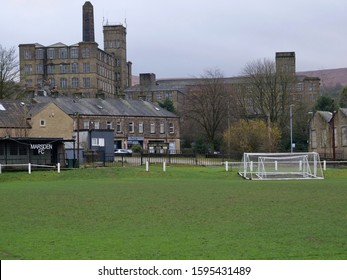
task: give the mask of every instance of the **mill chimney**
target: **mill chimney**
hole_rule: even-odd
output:
[[[95,41],[94,32],[94,24],[93,5],[88,1],[87,0],[83,6],[83,42],[93,42]]]

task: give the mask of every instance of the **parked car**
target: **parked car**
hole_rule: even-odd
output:
[[[132,155],[132,150],[122,149],[117,149],[114,151],[115,155]]]

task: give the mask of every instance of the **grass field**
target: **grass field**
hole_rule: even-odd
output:
[[[0,259],[93,259],[266,259],[347,259],[347,169],[328,169],[325,180],[285,181],[250,181],[241,179],[234,170],[227,173],[221,168],[169,166],[164,174],[159,165],[150,167],[150,172],[145,172],[144,167],[109,168],[69,170],[59,174],[52,171],[27,173],[21,172],[6,172],[0,175]]]

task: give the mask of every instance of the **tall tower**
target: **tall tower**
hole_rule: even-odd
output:
[[[276,72],[285,72],[293,75],[294,76],[295,76],[296,70],[296,65],[295,52],[276,52]]]
[[[116,93],[121,94],[124,89],[132,85],[128,83],[132,80],[129,78],[131,74],[131,62],[127,62],[126,34],[126,28],[122,25],[103,25],[104,43],[104,50],[113,56],[115,61],[115,75]]]
[[[93,5],[92,6],[91,2],[87,1],[83,6],[83,42],[93,42],[95,41],[94,32],[94,24]]]

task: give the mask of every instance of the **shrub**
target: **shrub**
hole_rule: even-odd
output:
[[[138,145],[134,145],[133,147],[132,145],[132,151],[135,153],[141,153],[143,149],[142,150],[142,146]]]
[[[228,130],[224,132],[224,141],[229,144],[233,151],[238,152],[273,152],[277,150],[278,144],[281,137],[281,132],[277,125],[271,124],[270,128],[265,121],[257,119],[259,120],[241,120],[236,123]]]

